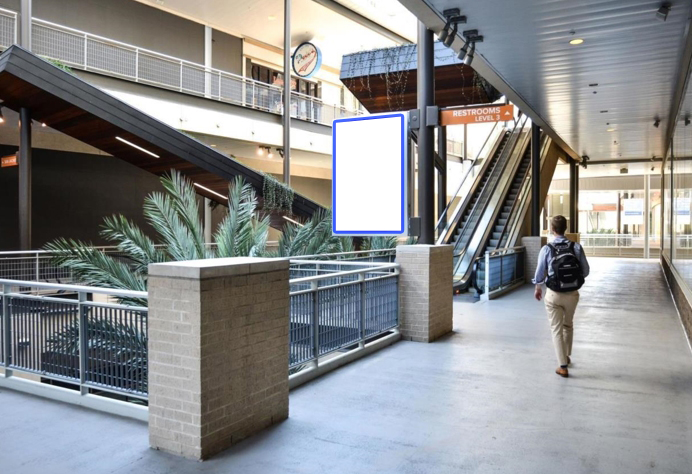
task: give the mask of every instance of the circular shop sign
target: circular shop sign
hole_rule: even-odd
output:
[[[293,55],[292,63],[295,74],[299,76],[299,77],[308,78],[314,75],[320,69],[322,58],[321,53],[318,47],[309,42],[304,42],[297,47]]]

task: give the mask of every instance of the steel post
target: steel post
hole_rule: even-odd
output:
[[[447,203],[447,139],[446,126],[440,126],[438,129],[438,154],[443,163],[443,169],[438,169],[438,201],[437,205],[438,209],[438,219],[443,216]],[[443,218],[441,225],[442,230],[446,225],[446,219]]]
[[[540,222],[541,201],[540,197],[541,193],[540,172],[540,127],[534,122],[532,122],[531,133],[531,159],[532,175],[531,184],[532,188],[531,215],[531,236],[540,236],[541,227]]]
[[[20,46],[30,51],[32,50],[31,40],[32,10],[32,0],[21,0],[20,9]]]
[[[30,250],[32,243],[32,152],[31,125],[31,111],[23,106],[20,110],[20,118],[19,127],[20,135],[18,157],[18,185],[19,193],[18,197],[19,217],[19,226],[20,250]]]
[[[291,116],[291,48],[291,0],[284,0],[284,65],[283,69],[284,73],[283,104],[283,178],[285,185],[290,186],[290,138]]]
[[[434,55],[433,32],[426,27],[424,23],[418,22],[418,37],[417,94],[421,125],[418,135],[418,199],[421,230],[419,240],[420,244],[434,244],[435,213],[434,208],[434,129],[427,124],[426,115],[427,106],[434,106]]]
[[[576,202],[577,198],[576,193],[576,188],[577,164],[574,160],[570,160],[569,163],[570,170],[569,193],[569,214],[570,218],[569,225],[569,233],[576,233],[576,221],[578,217],[578,211],[576,207]]]
[[[643,220],[644,242],[644,258],[650,258],[649,226],[650,197],[650,175],[645,173],[644,178],[644,193]]]

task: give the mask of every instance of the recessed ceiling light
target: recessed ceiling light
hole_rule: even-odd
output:
[[[269,21],[273,21],[276,20],[276,16],[274,15],[269,15],[268,18]]]
[[[120,141],[132,147],[152,156],[156,158],[160,158],[160,156],[135,144],[118,136],[114,137]]]
[[[615,130],[614,128],[611,128],[607,129],[607,132],[614,132]]]
[[[214,148],[218,147],[217,146],[216,144],[211,144],[210,146]]]
[[[46,127],[46,123],[44,122],[42,122],[41,125],[42,127]]]
[[[580,38],[576,38],[569,41],[570,46],[571,45],[579,45],[583,43],[584,43],[584,39]]]

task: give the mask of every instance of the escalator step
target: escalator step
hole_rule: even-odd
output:
[[[498,224],[503,225],[503,226],[506,225],[507,221],[507,219],[506,218],[502,218],[498,220]]]
[[[503,213],[502,211],[500,217],[506,219],[508,218],[510,213],[508,211],[504,211],[503,209]]]
[[[499,242],[499,241],[495,239],[491,239],[490,241],[490,245],[493,247],[497,247],[497,245]]]

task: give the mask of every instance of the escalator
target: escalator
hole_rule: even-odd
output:
[[[450,242],[454,247],[454,273],[453,278],[455,291],[465,290],[470,286],[474,261],[485,249],[492,239],[492,232],[496,223],[505,222],[496,220],[502,219],[500,211],[504,198],[510,196],[515,175],[527,172],[522,166],[530,140],[530,122],[524,117],[515,124],[514,130],[505,133],[500,142],[473,192],[468,194],[468,205],[463,209]]]

